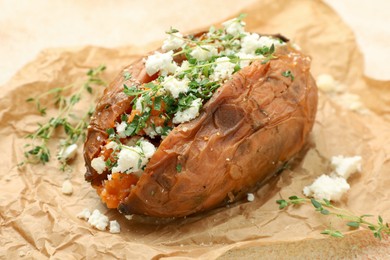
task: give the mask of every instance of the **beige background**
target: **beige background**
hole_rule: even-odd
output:
[[[149,42],[163,39],[165,30],[171,26],[186,31],[215,23],[235,14],[257,0],[216,0],[212,1],[204,0],[156,0],[152,1],[138,0],[126,1],[122,0],[110,1],[97,0],[93,1],[84,1],[70,0],[66,1],[54,0],[49,1],[43,0],[28,1],[24,0],[0,0],[0,86],[5,84],[23,65],[34,59],[42,49],[56,47],[68,47],[88,45],[94,45],[113,48],[119,46],[131,44],[142,45]],[[390,80],[390,66],[381,66],[390,60],[390,18],[388,11],[390,7],[390,1],[384,0],[375,0],[368,2],[364,0],[324,0],[329,3],[352,28],[356,34],[358,43],[364,55],[366,63],[365,68],[366,74],[377,79]],[[203,24],[198,24],[191,23],[194,17],[204,16]],[[178,18],[173,26],[166,17],[173,14]],[[150,10],[162,10],[157,12],[150,16]]]

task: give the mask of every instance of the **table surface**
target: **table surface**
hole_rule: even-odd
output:
[[[27,1],[0,0],[0,86],[5,84],[23,65],[34,59],[39,52],[46,48],[61,47],[71,47],[87,45],[94,45],[113,48],[121,45],[136,44],[141,45],[149,42],[163,39],[165,30],[172,25],[165,19],[167,7],[178,17],[176,27],[190,30],[215,23],[237,13],[239,10],[259,0],[247,0],[243,1],[231,0],[200,1],[194,0],[183,1],[175,0],[161,0],[147,1],[141,0],[106,2],[101,0],[91,1],[79,1],[75,0],[63,1],[56,0],[50,1],[41,0]],[[384,0],[372,0],[368,6],[365,0],[324,0],[335,9],[356,34],[358,44],[364,55],[366,74],[377,79],[390,80],[390,66],[383,66],[390,57],[390,16],[386,13],[390,8],[390,1]],[[191,24],[191,17],[204,16],[204,24]],[[150,8],[163,11],[156,13],[152,18],[148,16]],[[134,24],[143,24],[135,27]],[[117,25],[113,29],[112,24]]]

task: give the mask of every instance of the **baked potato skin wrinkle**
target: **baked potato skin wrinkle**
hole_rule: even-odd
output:
[[[309,70],[310,59],[287,45],[279,49],[274,55],[278,57],[263,64],[258,60],[233,75],[232,79],[224,83],[203,107],[198,117],[190,122],[181,124],[173,129],[171,133],[164,139],[151,159],[136,186],[117,208],[124,214],[136,214],[160,217],[181,217],[216,207],[227,201],[231,201],[241,198],[258,183],[277,171],[282,164],[292,158],[304,145],[312,128],[317,108],[317,88]],[[112,127],[113,123],[121,111],[128,109],[119,105],[118,108],[112,108],[104,120],[96,118],[88,132],[88,140],[99,133],[104,139],[108,137],[101,130],[108,126]],[[95,139],[86,143],[87,148],[85,154],[88,171],[85,178],[97,186],[102,178],[90,166],[90,162],[97,153],[102,143],[97,143]],[[123,80],[120,76],[110,87],[101,102],[115,106],[112,101],[123,89]],[[140,83],[145,82],[145,74],[131,72]],[[294,76],[294,80],[281,74],[289,70]],[[177,172],[176,167],[179,163],[182,167],[181,172]],[[101,112],[101,104],[96,113]],[[122,101],[129,102],[128,98]]]

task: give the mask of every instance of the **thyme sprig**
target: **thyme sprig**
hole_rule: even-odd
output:
[[[107,85],[101,78],[101,73],[105,70],[106,66],[102,65],[95,68],[91,69],[86,73],[87,79],[81,84],[72,83],[63,87],[59,87],[51,89],[33,98],[28,98],[26,102],[32,102],[41,116],[46,116],[47,107],[50,103],[44,104],[43,101],[44,98],[54,101],[53,105],[57,108],[58,112],[56,116],[52,117],[45,123],[38,123],[38,128],[33,132],[25,137],[32,140],[25,145],[24,160],[19,166],[29,163],[40,163],[44,164],[50,161],[51,156],[51,152],[48,146],[50,141],[55,137],[59,128],[62,128],[66,136],[59,143],[57,157],[61,164],[60,169],[65,170],[68,166],[67,162],[68,158],[63,154],[67,147],[73,144],[77,144],[80,140],[84,140],[86,136],[86,130],[88,126],[89,119],[93,112],[92,103],[89,110],[80,117],[74,114],[75,106],[83,97],[84,91],[92,95],[94,88]]]
[[[380,240],[386,235],[390,235],[390,229],[389,224],[384,222],[382,217],[379,215],[376,220],[376,222],[368,221],[367,218],[374,217],[373,215],[369,215],[365,214],[360,216],[353,213],[345,209],[334,206],[329,200],[325,199],[321,201],[315,199],[301,198],[297,196],[290,196],[287,200],[281,199],[276,201],[279,205],[279,209],[284,209],[290,206],[301,205],[305,204],[312,205],[316,211],[323,215],[334,216],[343,220],[346,221],[346,225],[351,228],[356,229],[360,227],[370,230],[373,232],[374,237]],[[344,235],[339,231],[332,228],[328,228],[320,233],[334,237],[343,237]]]

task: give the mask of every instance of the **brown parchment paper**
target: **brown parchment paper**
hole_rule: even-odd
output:
[[[364,113],[349,110],[334,101],[334,97],[320,92],[317,118],[309,144],[282,174],[276,176],[255,192],[255,200],[249,203],[245,201],[198,215],[176,220],[158,220],[138,217],[128,220],[115,211],[106,209],[90,185],[84,181],[84,165],[81,146],[70,173],[60,172],[55,160],[45,165],[27,165],[24,170],[18,170],[16,164],[23,160],[24,136],[33,130],[41,119],[25,99],[37,95],[43,91],[83,79],[87,69],[104,63],[108,67],[103,77],[109,81],[126,65],[157,46],[155,44],[140,47],[130,46],[114,49],[107,49],[90,46],[73,49],[53,49],[44,51],[32,62],[24,67],[11,81],[1,88],[0,99],[0,225],[0,257],[7,259],[82,259],[169,259],[259,258],[335,258],[372,257],[383,258],[390,254],[390,242],[386,239],[379,243],[370,232],[362,230],[351,231],[338,221],[321,216],[308,206],[279,211],[275,200],[293,195],[302,196],[302,189],[320,175],[330,171],[330,157],[336,155],[361,155],[363,159],[363,169],[361,174],[354,175],[349,181],[351,188],[339,205],[359,214],[380,214],[385,219],[390,219],[390,104],[390,83],[367,78],[362,74],[363,62],[352,33],[335,13],[320,1],[304,0],[289,1],[285,0],[259,2],[246,10],[247,30],[265,33],[281,33],[297,42],[305,52],[313,56],[312,71],[314,76],[324,73],[331,74],[346,87],[345,91],[359,95],[366,109]],[[122,229],[120,235],[94,229],[76,216],[83,208],[98,209],[112,220],[118,220]],[[328,238],[319,233],[330,224],[347,234],[344,239]],[[67,177],[71,180],[74,190],[72,196],[61,194],[61,185]]]

